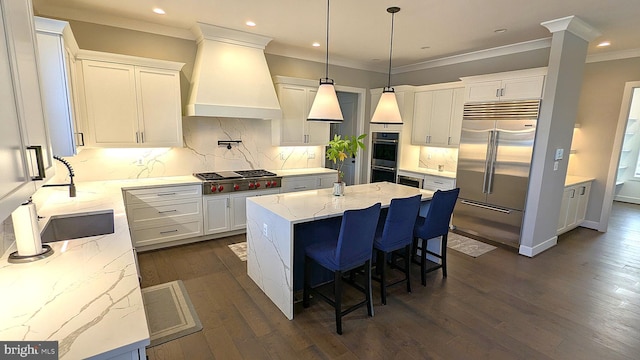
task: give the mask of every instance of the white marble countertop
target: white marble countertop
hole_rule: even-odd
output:
[[[431,169],[419,167],[408,168],[404,167],[397,170],[402,171],[414,173],[424,175],[438,176],[442,177],[455,179],[456,177],[456,172],[442,171],[438,171],[434,169]]]
[[[567,175],[565,179],[565,187],[572,186],[577,184],[591,181],[596,180],[592,177],[585,177],[579,176]]]
[[[315,175],[322,175],[335,174],[336,170],[324,168],[306,168],[302,169],[295,169],[273,170],[268,170],[275,173],[279,176],[286,177],[302,176]]]
[[[433,195],[432,191],[384,182],[356,185],[345,187],[345,196],[336,196],[332,194],[333,189],[322,189],[280,194],[269,195],[248,198],[248,200],[277,215],[293,224],[308,221],[316,220],[340,215],[346,210],[364,208],[379,202],[384,206],[388,206],[393,198],[400,198],[409,197],[420,193],[425,200],[431,199]]]
[[[46,217],[39,222],[41,230],[52,215],[113,209],[115,233],[111,234],[50,243],[54,251],[53,255],[42,260],[24,264],[12,264],[7,262],[8,255],[15,250],[15,243],[0,259],[0,340],[59,340],[59,359],[109,358],[120,352],[132,351],[149,344],[149,335],[122,196],[121,188],[129,188],[177,184],[200,183],[201,181],[191,176],[148,179],[77,183],[77,197],[70,198],[66,187],[40,189],[33,197],[38,209],[38,215]]]

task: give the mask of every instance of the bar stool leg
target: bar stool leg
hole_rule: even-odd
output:
[[[447,234],[446,234],[442,236],[441,249],[441,258],[443,274],[443,277],[447,277],[447,262],[446,264],[447,256],[446,257],[447,249]]]
[[[428,242],[424,239],[422,239],[421,244],[421,259],[420,263],[421,271],[421,282],[423,286],[426,286],[426,250],[427,246],[426,242]]]
[[[342,293],[342,271],[334,271],[334,282],[335,310],[336,326],[336,330],[338,334],[342,335],[342,321],[341,323],[342,315],[341,307]]]
[[[365,266],[365,276],[366,274],[365,282],[366,300],[367,304],[368,314],[371,317],[375,316],[374,315],[372,296],[372,290],[371,267],[371,261],[367,260],[364,266]]]
[[[405,248],[405,259],[404,257],[405,266],[406,284],[407,292],[411,292],[410,274],[411,256],[411,247],[412,246],[408,245]]]
[[[386,253],[382,251],[378,250],[377,253],[377,259],[378,263],[376,266],[376,270],[380,265],[380,271],[378,272],[380,276],[381,282],[380,280],[381,286],[380,284],[381,290],[381,301],[383,305],[387,305],[386,296],[386,276],[387,270],[386,257]]]

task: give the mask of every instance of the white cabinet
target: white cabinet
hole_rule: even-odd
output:
[[[449,190],[455,188],[455,179],[437,176],[428,175],[424,175],[423,189],[434,191],[441,190]]]
[[[76,146],[82,146],[83,142],[80,134],[80,141],[76,145],[76,136],[79,132],[77,104],[76,71],[75,54],[78,48],[68,22],[45,18],[35,17],[38,50],[41,75],[41,84],[43,91],[43,103],[51,139],[53,154],[60,156],[72,156],[76,154]]]
[[[325,145],[329,140],[329,124],[324,122],[311,121],[307,121],[308,115],[317,91],[318,85],[315,81],[276,76],[274,82],[283,115],[281,119],[277,119],[271,120],[272,124],[272,142],[274,146],[312,146]]]
[[[417,88],[414,97],[414,102],[412,128],[412,144],[416,145],[431,146],[458,146],[460,137],[463,107],[463,89],[460,83],[452,83],[448,84],[440,84],[433,86],[426,86]]]
[[[27,153],[26,146],[40,146],[44,156],[41,162],[45,169],[45,173],[39,175],[52,175],[54,167],[42,108],[35,48],[31,1],[2,1],[0,8],[0,80],[0,161],[2,168],[0,175],[0,219],[6,219],[20,204],[28,199],[36,190],[36,183],[31,178],[38,175],[35,158],[32,153]]]
[[[248,197],[278,194],[281,190],[277,188],[275,189],[243,192],[227,194],[211,195],[207,195],[203,197],[204,219],[204,234],[207,235],[246,229],[246,200]]]
[[[585,219],[589,196],[590,192],[591,182],[585,182],[570,186],[565,187],[563,194],[560,211],[557,233],[558,235],[578,227]]]
[[[531,69],[484,75],[465,77],[461,78],[465,84],[465,102],[505,101],[531,99],[542,99],[544,82],[547,70],[546,68]]]
[[[125,204],[128,222],[134,247],[153,247],[159,244],[177,240],[195,237],[203,235],[202,187],[199,183],[192,185],[181,185],[157,187],[129,190],[124,191]]]
[[[103,147],[182,147],[182,126],[179,69],[185,64],[100,53],[81,51],[78,56],[82,61],[83,82],[88,128],[87,145]],[[146,63],[157,64],[157,67],[139,65]]]
[[[300,176],[293,176],[283,177],[281,187],[281,193],[293,192],[328,188],[332,188],[334,183],[337,179],[337,173],[333,173],[331,174],[319,174]]]

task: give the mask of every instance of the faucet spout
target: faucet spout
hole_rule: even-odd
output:
[[[72,167],[70,163],[66,160],[56,155],[53,156],[54,159],[59,161],[64,164],[68,171],[69,172],[70,182],[69,184],[46,184],[42,186],[44,187],[65,186],[69,186],[69,196],[72,197],[76,197],[76,187],[74,183],[74,177],[75,175]]]

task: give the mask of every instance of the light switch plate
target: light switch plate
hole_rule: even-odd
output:
[[[561,160],[563,159],[564,149],[560,148],[558,149],[556,149],[555,156],[554,160]]]

